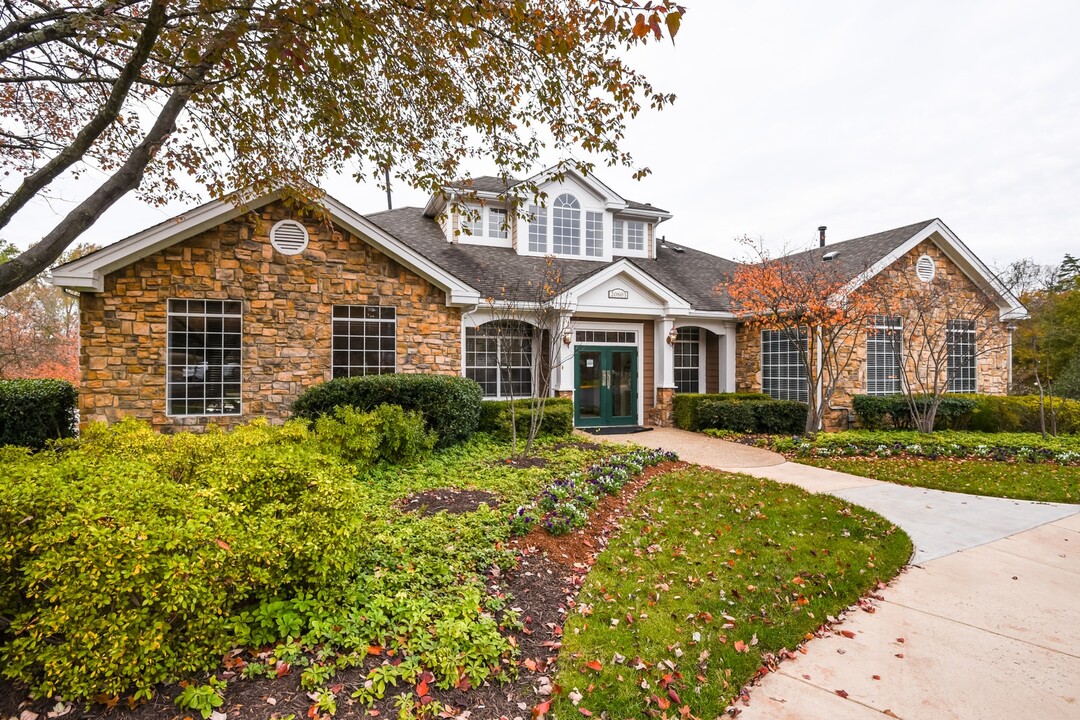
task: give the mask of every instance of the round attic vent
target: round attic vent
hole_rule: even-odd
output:
[[[927,255],[923,255],[919,257],[916,266],[916,276],[923,282],[927,283],[934,279],[936,267],[933,258]]]
[[[285,255],[297,255],[303,252],[308,245],[309,237],[307,230],[301,223],[293,220],[282,220],[273,225],[270,232],[270,242],[277,251]]]

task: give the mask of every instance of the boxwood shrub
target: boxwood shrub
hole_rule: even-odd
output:
[[[673,406],[674,422],[676,427],[687,430],[700,430],[707,426],[698,426],[697,413],[702,402],[718,400],[746,401],[750,400],[763,401],[772,401],[771,395],[759,393],[713,393],[709,394],[679,393],[674,396]]]
[[[804,431],[808,409],[807,405],[795,401],[765,400],[715,400],[711,399],[697,404],[696,423],[699,430],[709,429],[724,430],[742,433],[796,434]]]
[[[1038,396],[1003,396],[968,394],[949,394],[943,397],[935,419],[935,430],[972,430],[982,432],[1003,432],[1016,433],[1040,431]],[[863,396],[853,397],[853,409],[862,428],[871,430],[888,429],[906,430],[915,428],[905,395],[875,396]],[[1054,398],[1053,403],[1057,433],[1080,433],[1080,401]],[[1046,398],[1047,431],[1051,430],[1050,398]],[[921,396],[916,402],[925,403],[930,401]]]
[[[544,415],[540,429],[540,434],[558,437],[568,436],[572,433],[574,420],[573,400],[564,398],[550,398],[545,401]],[[487,400],[482,403],[479,430],[501,438],[510,436],[511,413],[509,400]],[[515,405],[518,437],[528,433],[530,418],[530,399],[518,399],[513,401]]]
[[[48,379],[0,380],[0,445],[16,445],[40,449],[50,440],[75,436],[77,393],[75,387],[70,382]]]
[[[445,447],[464,441],[478,429],[483,391],[475,381],[460,376],[404,373],[333,379],[309,388],[293,403],[292,410],[297,417],[310,421],[331,413],[336,407],[349,406],[361,411],[370,411],[381,405],[398,405],[406,411],[418,411],[423,415],[428,429],[437,433],[437,447]]]

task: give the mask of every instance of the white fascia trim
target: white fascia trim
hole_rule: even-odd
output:
[[[545,169],[518,183],[519,185],[531,182],[539,186],[551,181],[553,176],[560,173],[573,177],[605,200],[606,209],[620,209],[626,207],[627,202],[624,198],[593,175],[586,176],[569,164],[563,162]]]
[[[445,291],[447,298],[446,302],[447,306],[476,305],[482,300],[477,290],[410,248],[372,222],[332,196],[326,195],[322,198],[324,206],[333,219],[362,239],[368,240],[385,253],[439,287]]]
[[[1028,317],[1027,310],[1015,295],[1007,289],[984,263],[939,219],[935,219],[922,230],[851,281],[843,290],[843,294],[850,294],[926,240],[936,234],[943,239],[943,243],[934,242],[970,279],[987,284],[999,295],[1000,320],[1024,319]]]
[[[630,262],[624,259],[620,259],[564,292],[572,303],[577,305],[583,294],[620,274],[625,274],[661,298],[665,305],[665,313],[670,314],[691,313],[690,303]]]
[[[674,217],[671,213],[657,209],[624,208],[616,211],[616,220],[626,218],[631,218],[652,221],[659,224]]]
[[[208,202],[188,212],[117,242],[85,257],[66,264],[52,273],[50,281],[53,285],[81,292],[103,292],[106,275],[165,248],[265,205],[280,196],[280,191],[274,191],[258,197],[247,197],[238,203],[229,198]]]

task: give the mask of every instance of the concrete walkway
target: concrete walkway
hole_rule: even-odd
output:
[[[674,429],[658,429],[618,439],[675,451],[687,462],[793,483],[808,490],[836,495],[881,513],[905,529],[917,545],[913,565],[886,590],[874,613],[851,611],[841,628],[856,635],[850,639],[838,634],[809,642],[807,655],[783,664],[757,687],[740,717],[746,720],[838,720],[878,718],[1077,719],[1080,712],[1080,506],[1008,500],[908,487],[792,463],[777,454]]]

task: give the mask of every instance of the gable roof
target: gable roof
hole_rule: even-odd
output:
[[[936,221],[927,220],[921,222],[869,235],[834,243],[787,255],[784,259],[795,262],[806,262],[823,261],[823,256],[827,253],[839,253],[836,257],[829,261],[840,276],[853,279],[866,271],[930,225]]]
[[[238,202],[231,199],[215,200],[58,267],[52,272],[51,283],[78,291],[102,292],[105,276],[134,262],[253,210],[260,208],[280,197],[280,190]],[[336,224],[364,240],[445,291],[448,304],[461,305],[475,304],[481,298],[478,291],[442,266],[435,263],[330,195],[323,195],[320,202]]]

